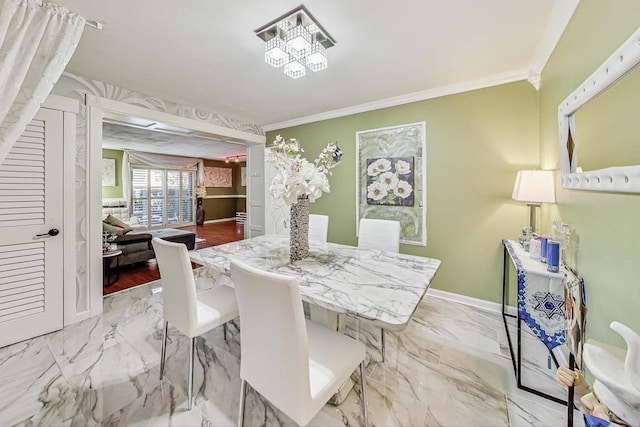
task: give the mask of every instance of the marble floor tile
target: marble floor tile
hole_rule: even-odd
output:
[[[566,408],[556,405],[551,405],[542,399],[531,395],[525,397],[518,395],[507,394],[507,404],[509,415],[510,426],[517,427],[539,426],[558,427],[566,427]],[[584,427],[584,420],[581,413],[578,410],[574,410],[574,427]]]
[[[521,326],[521,361],[522,367],[521,384],[535,389],[563,400],[566,400],[566,390],[555,381],[555,373],[557,368],[554,361],[550,356],[547,347],[537,338],[526,324],[522,321]],[[508,318],[509,331],[516,361],[517,359],[517,319]],[[500,351],[504,359],[511,360],[506,334],[503,327],[499,334],[500,344]],[[514,390],[514,393],[525,395],[531,393],[521,390]]]
[[[186,397],[180,393],[168,382],[163,382],[158,384],[156,388],[151,390],[105,418],[101,424],[112,426],[156,426],[160,427],[169,426],[210,426],[214,425],[207,419],[197,407],[188,410]]]
[[[141,397],[151,393],[160,383],[158,370],[152,370],[145,358],[123,339],[118,334],[111,336],[105,336],[104,345],[99,353],[80,351],[76,352],[72,358],[63,357],[57,350],[56,336],[51,337],[51,347],[66,380],[75,393],[75,397],[83,416],[88,420],[100,423]]]
[[[442,377],[447,379],[447,399],[443,399],[429,413],[442,424],[465,425],[508,426],[508,413],[505,404],[505,391],[508,387],[511,373],[511,366],[496,355],[491,353],[481,353],[475,349],[456,346],[448,346],[443,349],[440,358],[440,363],[437,370]],[[433,396],[442,399],[443,394]]]
[[[459,342],[469,347],[474,347],[484,351],[498,353],[500,350],[497,331],[503,327],[499,315],[444,299],[431,297],[428,293],[416,311],[414,320],[409,326],[437,335],[450,342]]]
[[[81,425],[86,421],[79,412],[74,391],[64,377],[43,337],[39,337],[25,341],[0,349],[0,425]]]
[[[196,359],[194,373],[194,404],[191,412],[187,410],[188,339],[173,327],[169,328],[165,377],[160,381],[159,370],[163,320],[160,282],[112,294],[105,298],[103,314],[67,327],[60,331],[0,349],[0,425],[85,426],[223,426],[236,424],[239,402],[240,336],[241,326],[238,318],[229,324],[227,341],[221,326],[196,339]],[[381,363],[380,329],[361,319],[345,317],[345,333],[365,343],[370,360],[366,370],[369,420],[371,426],[565,426],[565,407],[517,389],[501,315],[431,296],[427,294],[405,331],[386,334],[386,361]],[[326,405],[308,425],[315,426],[358,426],[363,424],[359,382],[340,406]],[[249,387],[245,419],[246,426],[290,426],[294,422]],[[555,384],[545,368],[544,352],[535,347],[536,339],[529,336],[522,339],[527,349],[527,379],[551,387]],[[197,291],[205,291],[224,278],[214,273],[197,271]],[[576,416],[576,425],[580,426],[581,416]]]

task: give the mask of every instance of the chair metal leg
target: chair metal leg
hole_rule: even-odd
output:
[[[224,339],[226,342],[227,338],[227,323],[224,323],[223,326],[223,333]]]
[[[191,338],[190,347],[189,365],[188,388],[188,410],[191,410],[192,405],[193,383],[194,360],[194,356],[195,338]]]
[[[385,344],[385,330],[381,328],[381,348],[382,362],[385,362],[386,345]]]
[[[167,333],[168,329],[168,321],[165,320],[164,325],[163,334],[163,338],[161,350],[160,372],[160,379],[162,379],[163,378],[165,362],[166,352]]]
[[[238,427],[243,427],[244,423],[245,402],[246,398],[246,386],[247,384],[245,380],[241,380],[240,401],[239,406],[238,423]]]
[[[365,364],[364,360],[360,363],[361,385],[361,403],[363,411],[364,422],[364,426],[367,427],[368,425],[368,413],[367,409],[366,388],[366,381]]]

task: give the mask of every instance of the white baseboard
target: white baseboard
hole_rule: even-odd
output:
[[[205,224],[214,223],[231,221],[235,221],[237,219],[234,217],[230,217],[232,218],[226,218],[211,220],[204,221]]]
[[[427,294],[431,296],[459,303],[495,313],[502,313],[502,305],[498,303],[449,292],[437,289],[429,288]],[[507,313],[511,315],[517,315],[517,308],[513,306],[506,306]]]

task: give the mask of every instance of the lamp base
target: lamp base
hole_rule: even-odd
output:
[[[538,203],[528,203],[527,206],[528,206],[530,210],[529,229],[529,233],[538,233],[537,214],[537,210],[540,206],[540,204]]]

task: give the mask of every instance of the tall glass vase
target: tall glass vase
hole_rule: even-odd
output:
[[[290,210],[290,258],[293,260],[300,260],[306,258],[309,253],[309,241],[308,237],[309,219],[309,199],[305,198],[298,198],[296,204],[292,204]]]

